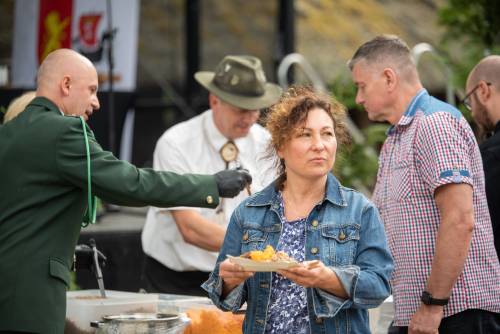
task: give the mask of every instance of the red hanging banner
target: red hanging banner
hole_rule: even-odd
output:
[[[71,48],[71,25],[73,6],[73,0],[40,0],[39,5],[39,18],[38,41],[38,63],[39,65],[49,53],[60,48]]]

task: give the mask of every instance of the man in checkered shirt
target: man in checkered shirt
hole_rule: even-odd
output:
[[[356,102],[364,107],[371,121],[388,121],[391,125],[379,159],[379,169],[374,194],[374,201],[380,210],[386,229],[389,245],[395,261],[395,268],[391,282],[395,305],[394,329],[396,333],[500,333],[500,265],[495,251],[491,224],[485,194],[484,176],[479,149],[471,128],[457,109],[429,95],[422,86],[407,44],[397,37],[383,35],[365,43],[358,49],[349,63],[353,80],[357,87]]]

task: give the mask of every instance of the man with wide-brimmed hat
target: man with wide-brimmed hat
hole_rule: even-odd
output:
[[[260,109],[267,108],[278,100],[282,91],[280,87],[267,82],[260,59],[250,56],[226,56],[217,66],[214,72],[200,71],[195,74],[195,79],[209,91],[209,110],[185,122],[180,123],[166,131],[158,141],[154,154],[154,168],[158,170],[168,170],[183,173],[212,173],[221,169],[242,168],[248,169],[253,178],[252,186],[233,199],[224,200],[216,209],[197,209],[181,207],[168,209],[150,208],[142,235],[142,243],[146,258],[143,276],[143,287],[149,292],[176,293],[198,295],[206,294],[199,286],[205,280],[215,264],[218,250],[222,244],[228,222],[232,212],[237,205],[252,192],[259,190],[272,181],[274,174],[269,173],[266,160],[261,159],[269,139],[269,135],[260,125],[256,124],[260,114]]]

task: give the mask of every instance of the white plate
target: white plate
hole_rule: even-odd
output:
[[[227,255],[231,263],[237,264],[244,268],[244,270],[248,271],[265,272],[271,272],[283,269],[291,268],[300,265],[298,262],[282,261],[257,261],[245,258],[232,256],[231,255]]]

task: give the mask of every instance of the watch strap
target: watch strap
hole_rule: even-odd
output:
[[[431,293],[427,291],[423,291],[421,297],[421,301],[426,305],[433,305],[444,306],[448,304],[449,300],[449,298],[443,299],[433,298],[432,294]]]

